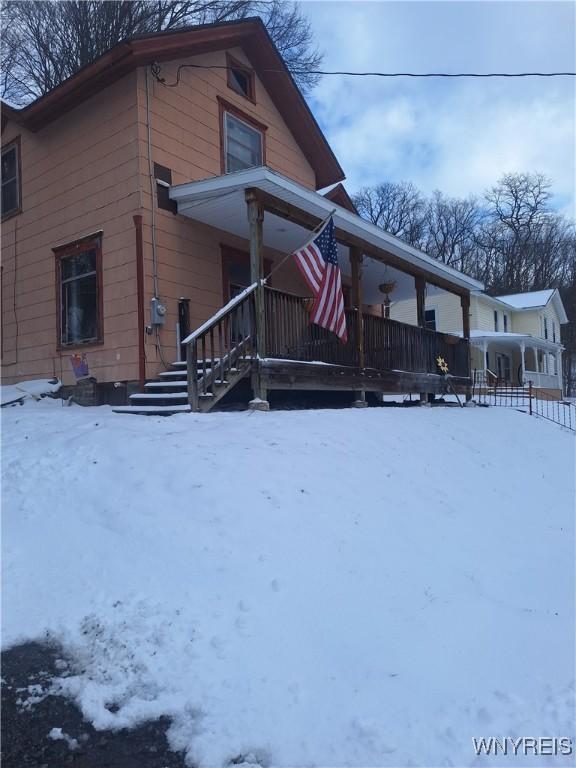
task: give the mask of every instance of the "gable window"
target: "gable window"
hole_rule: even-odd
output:
[[[494,331],[498,332],[499,331],[498,312],[497,310],[494,310]]]
[[[255,103],[255,82],[254,73],[250,68],[228,54],[226,55],[227,69],[227,83],[230,88],[240,95]]]
[[[220,108],[222,115],[222,173],[230,173],[265,164],[265,148],[264,133],[267,127],[241,112],[231,105],[220,99]]]
[[[503,330],[506,334],[508,331],[508,318],[507,314],[503,314]]]
[[[437,327],[436,318],[436,309],[429,309],[425,311],[425,328],[431,330],[436,331]]]
[[[167,210],[175,214],[177,213],[177,205],[176,201],[170,199],[169,194],[170,187],[172,184],[172,174],[171,170],[154,162],[154,176],[156,181],[157,203],[157,207],[163,210]]]
[[[21,184],[20,161],[20,143],[18,139],[2,148],[1,157],[1,215],[3,219],[21,212]]]
[[[544,317],[543,326],[544,324],[544,338],[547,339],[548,339],[548,324],[547,317]]]
[[[68,346],[100,342],[103,337],[102,331],[101,250],[101,235],[97,235],[54,249],[57,261],[58,298],[59,310],[59,342],[61,346]]]

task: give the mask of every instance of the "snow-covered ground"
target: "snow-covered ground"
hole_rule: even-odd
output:
[[[201,767],[225,765],[233,760],[270,766],[381,766],[574,765],[574,757],[476,757],[471,737],[574,737],[574,436],[553,424],[504,408],[374,409],[183,415],[166,419],[112,414],[109,408],[61,407],[58,401],[45,400],[3,409],[3,491],[4,646],[49,635],[60,641],[76,662],[78,673],[61,681],[61,690],[74,697],[96,727],[121,727],[165,713],[173,718],[169,742]]]

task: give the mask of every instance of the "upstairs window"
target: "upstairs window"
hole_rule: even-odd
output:
[[[224,112],[224,142],[225,172],[229,173],[257,166],[263,165],[263,135],[262,131],[254,127],[247,122],[234,116],[229,112]]]
[[[250,68],[228,54],[226,55],[227,66],[227,83],[230,88],[240,95],[255,103],[255,84],[254,73]]]
[[[544,327],[544,338],[547,339],[548,339],[548,324],[547,317],[544,317],[543,325]]]
[[[429,309],[425,311],[425,328],[435,331],[437,330],[436,315],[436,309]]]
[[[556,325],[554,321],[552,323],[552,328],[553,342],[556,342]]]
[[[101,253],[101,237],[97,236],[89,238],[55,249],[59,287],[58,297],[59,301],[59,341],[61,346],[72,346],[102,341]]]
[[[19,213],[21,209],[21,200],[20,145],[19,140],[15,140],[2,149],[1,158],[1,215],[2,219]]]
[[[503,330],[506,334],[508,331],[508,318],[507,314],[503,314]]]
[[[494,310],[494,331],[498,332],[499,330],[498,311],[496,310]]]

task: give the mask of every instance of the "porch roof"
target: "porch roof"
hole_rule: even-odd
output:
[[[367,221],[331,200],[264,166],[170,187],[170,197],[177,202],[179,213],[214,227],[244,238],[249,234],[244,191],[254,189],[261,193],[266,211],[263,233],[264,245],[284,253],[289,253],[305,243],[310,234],[310,228],[334,211],[334,222],[339,243],[339,258],[343,274],[350,274],[349,245],[364,244],[363,250],[370,259],[366,262],[363,276],[364,298],[366,303],[382,303],[383,297],[376,287],[383,282],[396,281],[397,285],[393,295],[394,300],[414,296],[414,284],[411,276],[422,275],[431,286],[461,294],[484,289],[481,283],[454,269],[445,265]],[[295,216],[287,211],[297,211]]]
[[[485,343],[490,344],[498,344],[504,346],[508,346],[512,344],[518,347],[523,346],[530,347],[555,352],[562,349],[562,344],[528,334],[491,331],[472,330],[470,334],[470,341],[473,346],[481,346]]]

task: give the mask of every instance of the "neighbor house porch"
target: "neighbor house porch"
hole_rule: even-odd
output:
[[[179,214],[248,241],[250,286],[237,292],[223,308],[186,338],[189,402],[194,410],[211,407],[237,377],[251,375],[255,401],[266,401],[269,389],[346,389],[356,393],[356,402],[362,405],[366,391],[419,393],[422,397],[446,391],[446,378],[438,371],[437,358],[441,357],[447,362],[453,385],[463,389],[470,385],[469,334],[469,292],[481,284],[437,262],[360,218],[357,214],[263,166],[171,188],[170,196],[177,204]],[[275,273],[267,280],[271,262],[265,256],[270,251],[287,255],[304,244],[318,225],[332,213],[335,222],[339,264],[346,284],[348,341],[343,345],[334,335],[309,322],[310,291],[288,291]],[[449,290],[460,296],[463,316],[464,338],[438,333],[424,327],[424,292]],[[382,286],[394,283],[394,297],[416,295],[418,307],[418,326],[403,324],[388,318]],[[297,271],[296,264],[286,267]]]
[[[527,386],[530,382],[534,388],[547,391],[551,395],[561,397],[563,389],[561,356],[562,348],[560,344],[528,334],[476,331],[471,332],[471,358],[473,371],[481,372],[494,382],[515,386]]]

